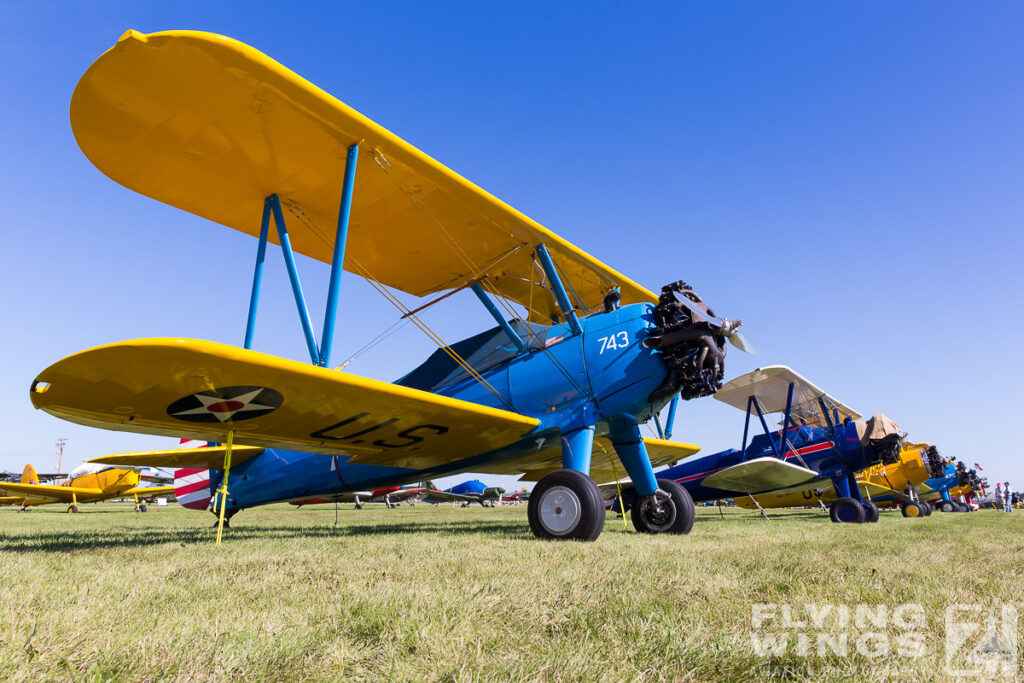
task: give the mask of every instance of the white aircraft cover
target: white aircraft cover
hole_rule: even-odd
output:
[[[860,419],[862,415],[833,397],[788,367],[777,365],[757,369],[733,379],[715,393],[716,399],[746,412],[748,396],[756,396],[764,413],[785,412],[789,383],[795,383],[792,411],[792,418],[796,424],[817,422],[821,417],[817,398],[823,398],[827,407],[838,409],[841,421],[848,417],[854,420]]]

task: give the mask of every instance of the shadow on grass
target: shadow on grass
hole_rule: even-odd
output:
[[[357,538],[404,534],[450,536],[460,534],[486,534],[507,538],[533,538],[527,525],[516,523],[484,522],[469,521],[460,523],[428,523],[347,524],[316,526],[270,526],[262,525],[246,526],[240,522],[224,531],[223,543],[252,540],[314,538]],[[136,527],[117,526],[99,531],[82,531],[29,533],[0,537],[0,552],[27,553],[37,552],[56,553],[118,547],[137,547],[170,544],[212,544],[217,530],[212,527],[165,529],[140,529]]]

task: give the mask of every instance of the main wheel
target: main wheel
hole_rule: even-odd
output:
[[[830,506],[830,518],[835,523],[864,523],[866,515],[864,506],[858,501],[850,497],[840,497]]]
[[[966,512],[970,511],[970,508],[965,503],[957,502],[957,511],[960,512]]]
[[[880,514],[878,507],[873,502],[869,501],[863,504],[865,511],[865,521],[869,523],[874,523],[878,522]]]
[[[363,509],[363,505],[361,503],[357,502],[354,509],[357,510],[361,510]]]
[[[73,504],[68,507],[67,512],[67,513],[71,514],[72,513],[78,513],[79,511],[77,505]]]
[[[528,516],[530,527],[536,537],[549,539],[594,541],[604,528],[605,510],[599,488],[590,477],[574,470],[559,469],[542,477],[534,489],[528,504]]]
[[[139,508],[139,512],[147,512],[147,508],[146,504],[142,503],[144,504],[140,504]]]
[[[679,534],[688,534],[692,528],[695,515],[695,508],[692,499],[686,489],[675,481],[667,479],[657,479],[659,489],[669,494],[669,499],[656,501],[649,497],[636,496],[631,509],[631,516],[634,527],[638,532],[654,534],[664,533]]]
[[[943,500],[937,504],[937,508],[940,512],[947,513],[954,512],[956,508],[955,504],[951,501]]]
[[[912,501],[906,503],[901,506],[901,511],[904,517],[913,518],[922,516],[923,511],[918,503]]]
[[[923,516],[930,516],[933,510],[933,506],[929,502],[925,501],[917,501],[917,504],[922,508]]]

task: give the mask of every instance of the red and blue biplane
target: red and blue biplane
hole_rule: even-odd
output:
[[[686,461],[657,473],[658,481],[672,481],[684,487],[694,501],[700,502],[748,496],[753,500],[759,494],[797,492],[825,485],[835,486],[838,498],[831,504],[830,515],[833,522],[872,522],[878,519],[878,508],[860,492],[855,473],[879,463],[889,464],[899,461],[901,434],[897,425],[880,414],[861,422],[861,415],[785,366],[767,366],[733,379],[715,394],[714,398],[746,412],[742,446]],[[621,496],[612,509],[631,508],[633,487],[612,484],[602,487],[606,500]],[[781,414],[780,430],[770,428],[766,415]],[[756,417],[764,432],[750,438],[750,423]]]

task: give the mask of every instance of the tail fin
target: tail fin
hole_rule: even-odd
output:
[[[174,492],[178,503],[187,508],[197,510],[205,510],[209,508],[212,497],[210,470],[188,469],[176,469],[174,475]]]
[[[30,464],[26,464],[21,477],[20,483],[27,484],[39,484],[38,476],[34,467]]]

